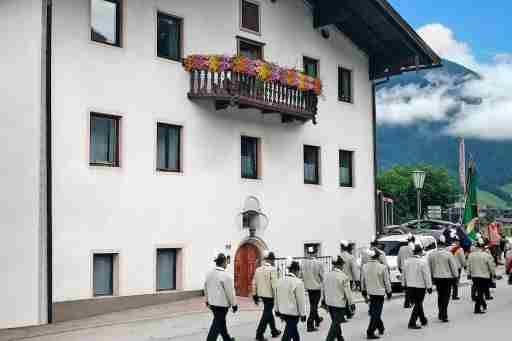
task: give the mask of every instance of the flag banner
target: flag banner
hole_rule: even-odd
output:
[[[471,240],[475,240],[478,232],[478,213],[477,186],[477,177],[476,168],[474,162],[471,160],[468,169],[468,173],[466,187],[465,205],[463,219],[463,223],[466,227],[466,231],[468,236]]]

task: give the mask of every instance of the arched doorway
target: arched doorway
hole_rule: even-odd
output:
[[[244,243],[238,250],[235,257],[235,287],[236,295],[243,297],[248,297],[251,293],[251,285],[254,274],[260,257],[260,253],[257,247],[253,244],[249,243]]]

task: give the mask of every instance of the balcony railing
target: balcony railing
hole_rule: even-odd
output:
[[[207,56],[196,56],[187,57],[184,63],[185,67],[190,74],[190,89],[187,97],[195,100],[208,99],[214,102],[217,110],[225,109],[230,106],[259,109],[264,114],[274,113],[281,114],[282,122],[300,121],[304,122],[311,120],[316,123],[318,96],[320,89],[320,82],[316,79],[294,71],[280,68],[262,61],[254,61],[243,57]],[[220,59],[224,64],[219,63]],[[194,59],[199,57],[199,61]]]

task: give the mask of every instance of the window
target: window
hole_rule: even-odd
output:
[[[352,103],[352,71],[339,66],[338,71],[338,97],[339,101],[347,102]]]
[[[157,271],[157,291],[168,290],[176,290],[177,260],[177,249],[157,249],[157,259],[156,263]]]
[[[121,45],[121,0],[91,0],[91,39],[94,41],[106,44],[120,47]]]
[[[238,37],[238,53],[240,56],[244,56],[251,59],[263,59],[263,48],[264,44],[250,40]]]
[[[119,167],[119,124],[120,118],[115,116],[95,113],[91,113],[90,130],[90,164],[94,165],[115,167]]]
[[[254,33],[260,33],[260,8],[258,3],[251,1],[245,0],[241,0],[241,27],[242,29],[250,31]]]
[[[308,243],[304,244],[304,255],[307,256],[312,255],[315,257],[320,257],[321,255],[321,244],[319,243]],[[308,249],[312,248],[313,252],[314,253],[309,252],[310,250]]]
[[[318,60],[313,59],[308,57],[303,57],[303,59],[304,73],[312,77],[318,77]]]
[[[241,174],[242,178],[254,179],[258,179],[259,175],[258,169],[259,149],[259,139],[254,137],[242,136],[241,141]]]
[[[164,171],[181,172],[181,126],[158,123],[157,126],[157,170]]]
[[[320,184],[319,169],[319,160],[320,148],[315,146],[309,146],[305,145],[304,148],[304,182],[307,184]]]
[[[159,12],[157,14],[157,53],[158,57],[164,58],[176,61],[180,61],[182,57],[182,19]]]
[[[110,296],[114,295],[114,260],[115,254],[94,254],[93,259],[93,288],[94,296]]]
[[[341,150],[339,152],[339,180],[340,186],[345,187],[353,187],[353,152],[349,151]]]

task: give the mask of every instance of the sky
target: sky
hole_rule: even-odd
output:
[[[442,122],[446,127],[444,133],[458,137],[469,137],[486,140],[512,140],[512,45],[506,37],[506,26],[512,17],[512,1],[494,0],[483,1],[459,0],[389,0],[399,13],[413,26],[421,37],[443,58],[460,64],[478,73],[481,78],[463,82],[449,75],[429,73],[432,86],[424,87],[414,84],[381,90],[377,95],[379,124],[384,124],[405,126],[423,122]],[[461,98],[477,98],[481,100],[481,104],[473,105],[460,100]],[[453,91],[456,86],[458,91]]]
[[[512,52],[512,48],[509,28],[512,15],[512,0],[490,0],[484,1],[466,0],[388,0],[394,7],[415,29],[433,23],[438,23],[451,29],[455,34],[457,40],[465,42],[470,45],[475,52],[476,58],[482,63],[491,61],[496,54]]]

